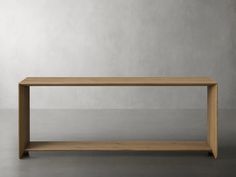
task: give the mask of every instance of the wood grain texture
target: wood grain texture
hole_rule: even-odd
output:
[[[210,148],[207,142],[203,141],[81,141],[75,142],[77,141],[71,142],[61,141],[51,141],[47,142],[30,142],[30,143],[26,149],[28,151],[86,151],[90,150],[95,151],[208,151],[211,149]]]
[[[204,86],[213,85],[217,82],[207,77],[28,77],[19,83],[22,85],[33,86]]]
[[[217,124],[218,108],[218,87],[216,83],[215,85],[211,86],[208,87],[208,102],[207,100],[208,104],[208,141],[210,148],[211,146],[212,152],[215,158],[217,158],[218,152],[217,131],[218,122]]]
[[[215,81],[206,77],[29,77],[19,83],[19,158],[23,158],[29,151],[75,151],[79,150],[84,151],[90,150],[99,151],[207,151],[212,152],[215,158],[217,158],[218,151],[217,146],[217,100],[218,102],[217,93],[217,85]],[[207,141],[107,141],[90,141],[68,142],[64,141],[34,142],[30,142],[30,86],[208,86],[208,137]]]
[[[19,134],[19,158],[23,158],[27,153],[25,150],[25,149],[28,145],[30,140],[30,93],[29,93],[30,91],[28,86],[25,86],[19,85],[19,128],[18,126]]]

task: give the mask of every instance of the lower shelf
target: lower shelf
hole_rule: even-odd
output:
[[[31,142],[30,142],[28,146],[25,150],[28,151],[90,151],[88,150],[95,151],[209,151],[211,150],[209,146],[206,141],[46,141],[35,141]]]

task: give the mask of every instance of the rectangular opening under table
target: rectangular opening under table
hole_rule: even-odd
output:
[[[218,154],[217,141],[217,124],[218,104],[217,97],[218,91],[217,83],[213,80],[207,77],[28,77],[19,83],[19,158],[21,159],[26,156],[28,156],[30,151],[86,151],[90,150],[95,151],[205,151],[211,153],[216,159]],[[208,112],[207,116],[208,120],[208,131],[207,140],[203,141],[144,141],[146,140],[138,141],[30,141],[30,86],[207,86],[207,108]]]

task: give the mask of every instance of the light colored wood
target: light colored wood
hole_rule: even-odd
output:
[[[25,150],[25,149],[28,145],[30,140],[30,103],[30,91],[28,86],[25,86],[19,85],[19,129],[19,158],[23,158],[27,153]]]
[[[90,141],[72,142],[60,141],[62,142],[51,141],[49,142],[30,142],[30,143],[26,149],[28,151],[86,151],[90,150],[95,151],[208,151],[211,149],[206,141]]]
[[[217,139],[217,125],[218,107],[218,88],[217,84],[216,84],[212,86],[208,86],[208,141],[210,148],[211,146],[212,152],[213,154],[216,159],[218,154]]]
[[[106,150],[115,151],[208,151],[212,152],[215,158],[217,158],[217,92],[217,83],[212,79],[205,77],[28,77],[19,83],[19,158],[23,158],[30,151],[64,151],[91,150],[108,151]],[[208,137],[207,141],[111,141],[107,142],[105,141],[101,142],[95,141],[67,142],[57,142],[53,141],[49,142],[30,142],[30,86],[208,86]]]
[[[207,77],[29,77],[20,82],[21,85],[34,86],[204,86],[213,85],[217,82]]]

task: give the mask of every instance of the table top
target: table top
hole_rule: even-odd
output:
[[[205,86],[214,85],[218,83],[212,79],[208,77],[27,77],[19,83],[20,85],[31,86]]]

